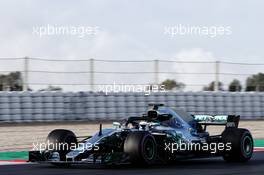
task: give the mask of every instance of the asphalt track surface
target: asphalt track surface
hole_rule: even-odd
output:
[[[8,165],[0,166],[0,175],[105,175],[129,175],[133,174],[140,175],[161,175],[159,174],[168,175],[172,174],[185,175],[224,175],[228,174],[233,175],[264,175],[264,152],[255,152],[253,158],[249,162],[245,163],[226,163],[220,158],[219,158],[192,160],[179,161],[172,165],[158,165],[147,167],[134,167],[130,165],[122,166],[121,165],[112,167],[98,167],[83,165],[78,165],[72,166],[68,168],[59,168],[51,165],[35,164],[12,165]]]

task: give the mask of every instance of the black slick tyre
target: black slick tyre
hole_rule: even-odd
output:
[[[155,139],[149,132],[142,131],[139,131],[135,132],[131,132],[127,137],[124,144],[124,152],[128,154],[132,163],[139,165],[147,165],[152,164],[155,162],[157,155],[157,145]]]
[[[224,144],[230,143],[231,145],[231,149],[229,150],[224,151],[223,156],[224,160],[225,160],[228,162],[245,162],[251,159],[253,152],[254,145],[253,143],[253,139],[251,134],[247,129],[237,128],[227,128],[222,134],[222,140]]]

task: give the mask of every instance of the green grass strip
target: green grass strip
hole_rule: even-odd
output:
[[[0,160],[28,160],[28,152],[24,151],[22,152],[0,152]]]
[[[260,140],[256,139],[255,141],[254,139],[254,146],[257,147],[264,147],[264,140]]]

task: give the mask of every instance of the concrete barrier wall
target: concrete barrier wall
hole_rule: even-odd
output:
[[[164,103],[168,106],[181,108],[191,113],[208,114],[234,114],[241,115],[241,119],[264,119],[264,93],[241,93],[219,92],[177,92],[153,93],[147,96],[141,93],[116,93],[105,95],[104,93],[80,92],[77,93],[69,92],[0,92],[0,122],[21,122],[44,121],[86,120],[117,120],[126,118],[130,116],[136,116],[146,111],[148,103],[154,102],[159,103]]]

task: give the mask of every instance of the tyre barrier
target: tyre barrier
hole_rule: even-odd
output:
[[[240,115],[242,119],[264,119],[264,93],[258,92],[165,92],[153,93],[149,95],[145,95],[142,93],[112,93],[106,94],[102,92],[0,92],[0,122],[31,122],[78,120],[121,120],[130,116],[137,116],[145,112],[149,103],[163,103],[171,107],[181,108],[187,112],[199,114],[233,114]]]

